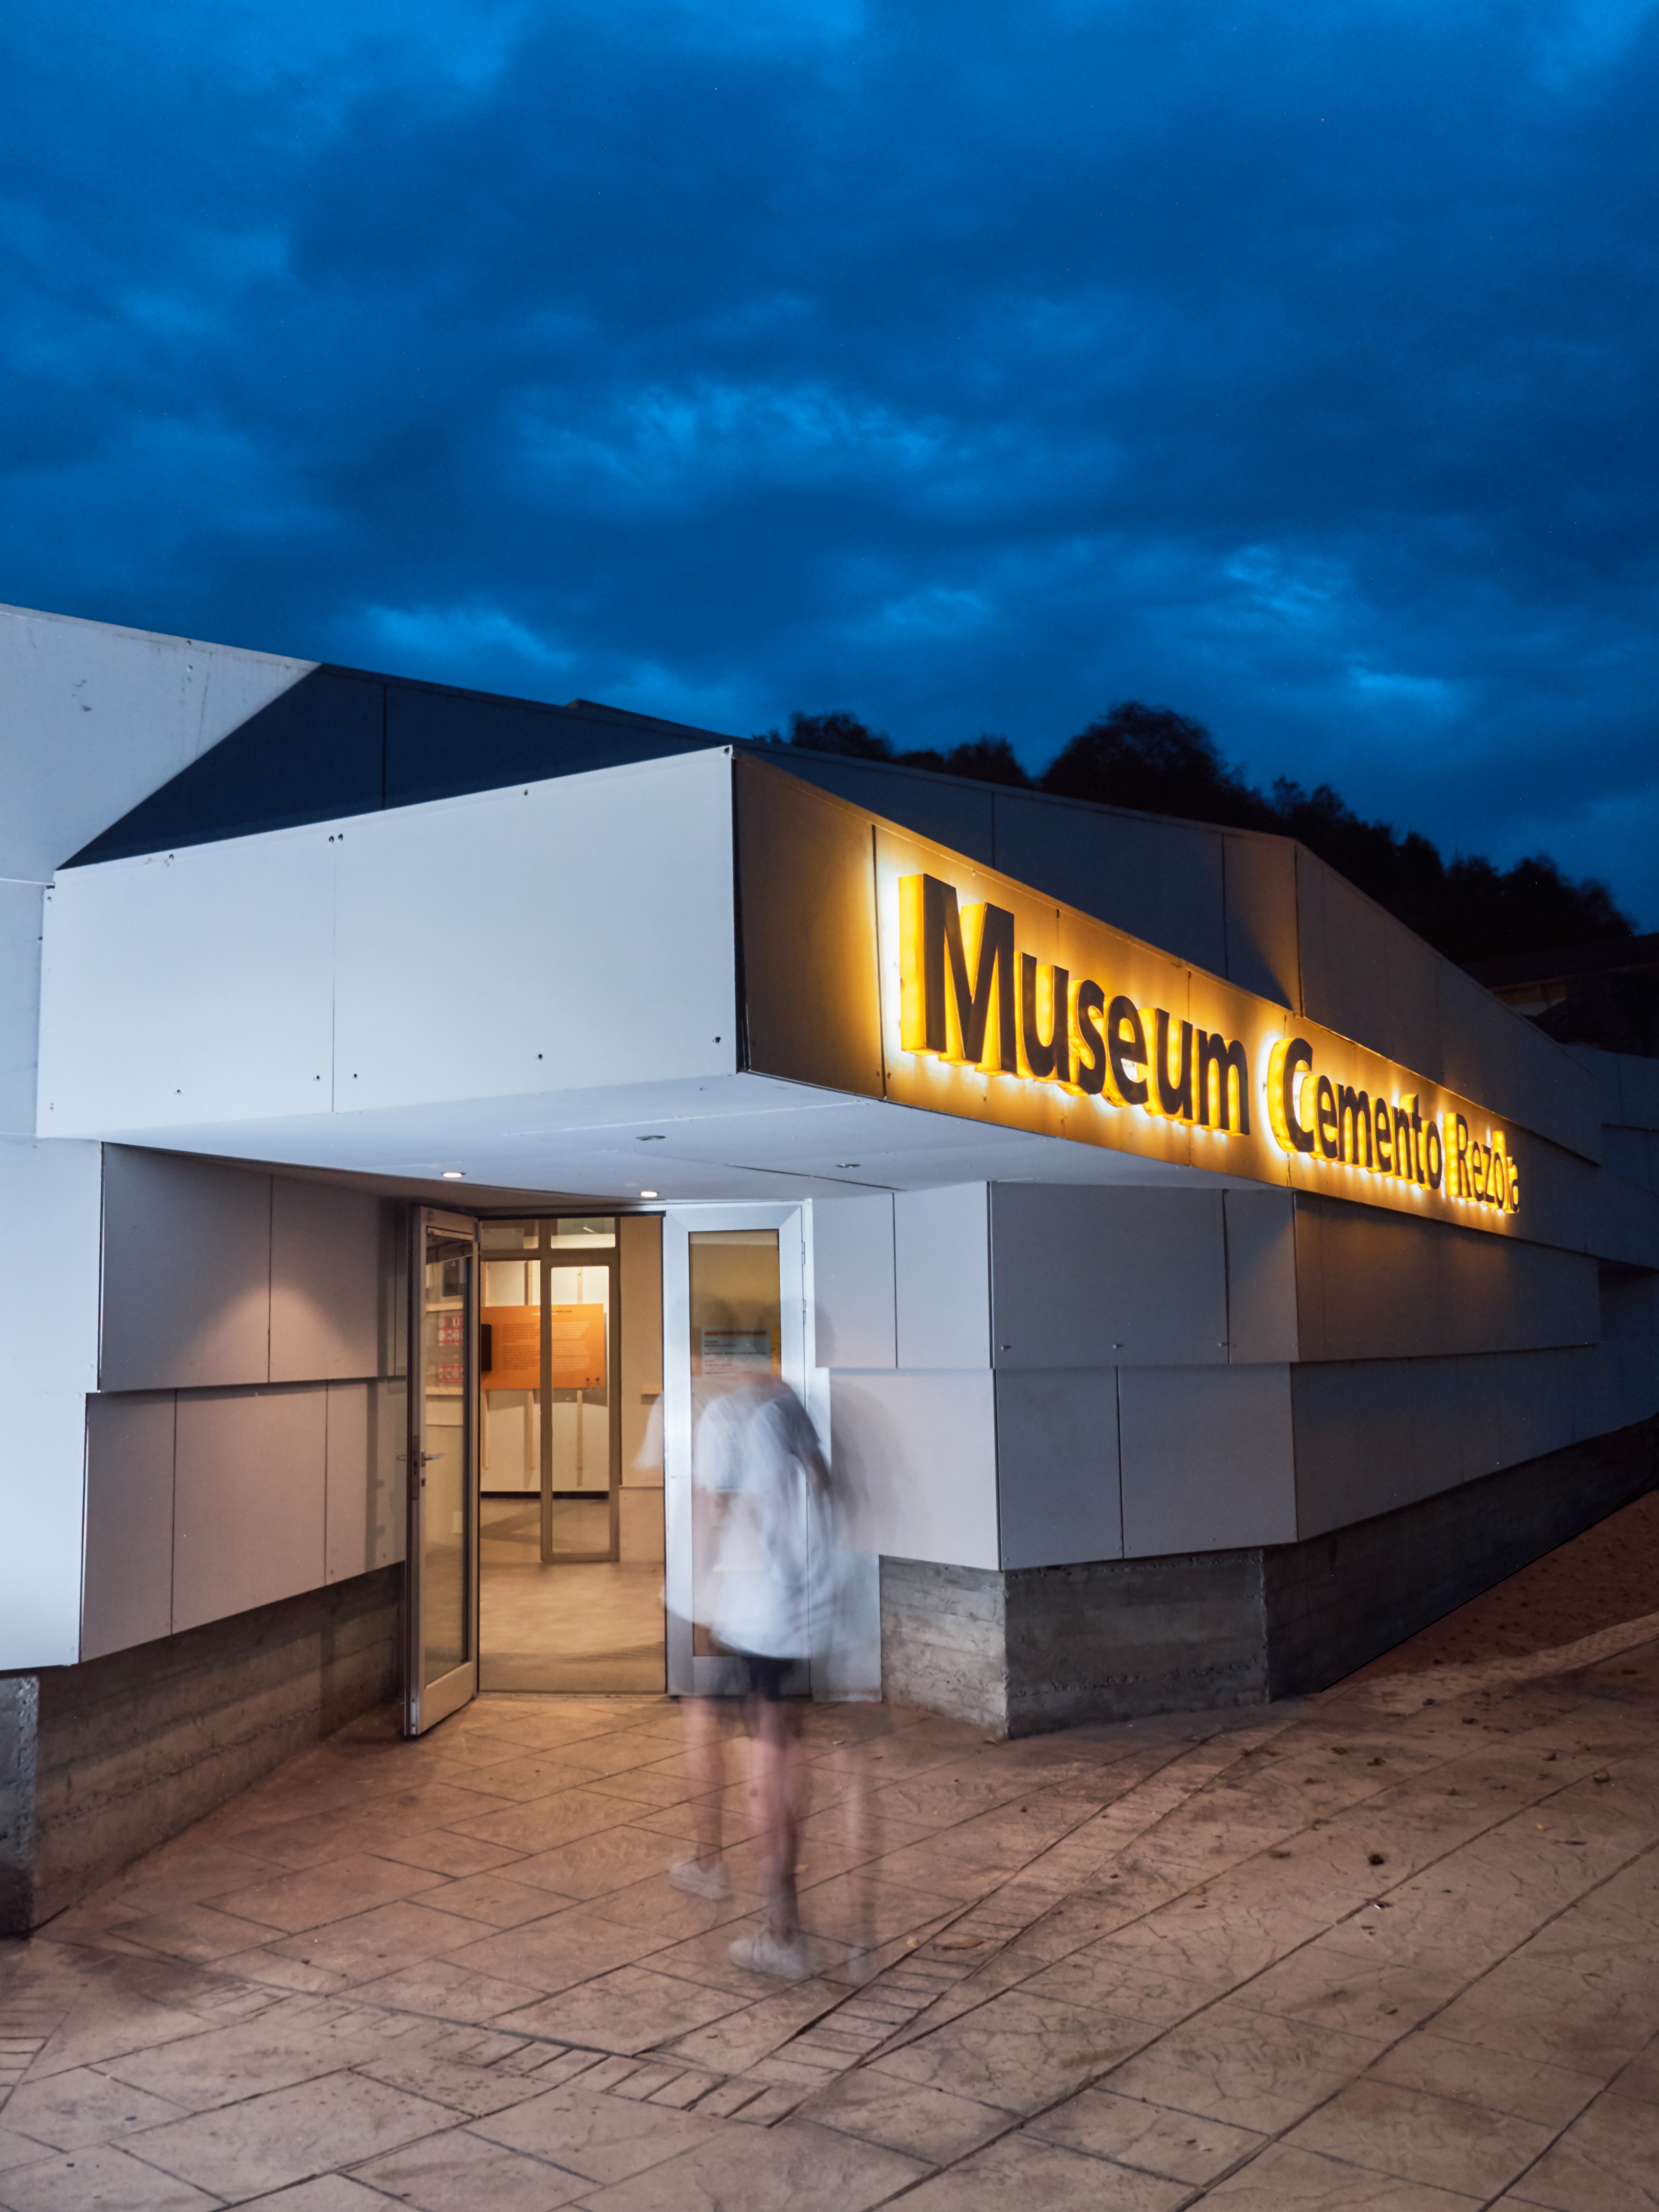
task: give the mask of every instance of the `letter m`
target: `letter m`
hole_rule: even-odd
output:
[[[996,1066],[1004,1073],[1018,1072],[1013,915],[990,904],[972,905],[963,915],[954,887],[928,875],[901,879],[902,1042],[904,1048],[976,1065],[985,1064],[988,1019],[994,1007],[997,1033]],[[975,963],[970,978],[969,950]]]
[[[1237,1105],[1238,1130],[1243,1134],[1249,1134],[1248,1063],[1243,1042],[1200,1030],[1198,1034],[1198,1121],[1200,1126],[1212,1126],[1212,1100],[1215,1109],[1213,1126],[1225,1131],[1232,1128],[1232,1106]]]
[[[1340,1157],[1346,1164],[1371,1168],[1374,1163],[1373,1124],[1370,1098],[1365,1091],[1344,1084],[1338,1090]]]

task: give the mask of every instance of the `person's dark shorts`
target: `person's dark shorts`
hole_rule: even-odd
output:
[[[769,1703],[782,1702],[784,1679],[795,1662],[790,1659],[738,1651],[733,1655],[739,1658],[744,1668],[746,1692],[750,1697]]]

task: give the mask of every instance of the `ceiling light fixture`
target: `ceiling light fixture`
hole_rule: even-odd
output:
[[[445,1180],[461,1180],[465,1178],[465,1171],[459,1170],[448,1170],[441,1171],[441,1178]]]
[[[640,1194],[642,1199],[655,1199],[659,1195],[656,1190],[641,1190]]]

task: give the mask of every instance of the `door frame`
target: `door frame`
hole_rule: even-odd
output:
[[[478,1414],[480,1273],[477,1218],[417,1204],[411,1212],[409,1263],[407,1441],[404,1455],[407,1511],[403,1734],[417,1737],[477,1696],[479,1668]],[[424,1581],[426,1420],[425,1356],[426,1274],[428,1234],[433,1231],[468,1242],[471,1254],[464,1340],[462,1406],[463,1419],[464,1652],[462,1662],[431,1684],[424,1683]]]
[[[692,1231],[775,1228],[779,1234],[780,1296],[780,1360],[781,1376],[810,1407],[811,1336],[807,1275],[808,1232],[805,1207],[799,1200],[783,1203],[685,1205],[662,1208],[663,1354],[663,1415],[667,1686],[669,1695],[733,1695],[743,1688],[740,1662],[731,1658],[695,1656],[693,1650],[694,1585],[689,1240]]]

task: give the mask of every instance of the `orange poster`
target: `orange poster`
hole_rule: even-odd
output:
[[[605,1308],[599,1304],[554,1304],[549,1310],[551,1333],[552,1386],[555,1389],[602,1388],[605,1382]]]
[[[538,1306],[483,1307],[481,1319],[489,1330],[489,1358],[483,1370],[483,1387],[488,1389],[539,1390],[541,1384],[540,1359],[540,1310]]]

